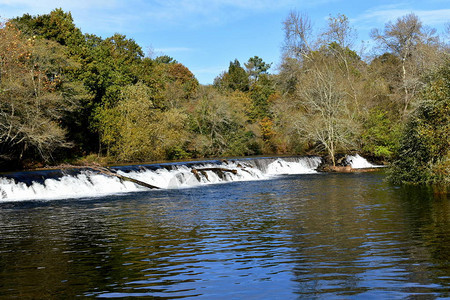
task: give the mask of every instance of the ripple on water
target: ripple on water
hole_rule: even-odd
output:
[[[6,298],[50,298],[55,295],[98,297],[102,298],[141,297],[222,299],[226,298],[281,299],[311,298],[334,299],[350,298],[389,299],[416,297],[444,298],[450,296],[450,240],[449,203],[444,200],[436,200],[425,191],[410,192],[387,185],[380,174],[339,174],[291,175],[265,181],[241,182],[174,191],[143,192],[111,197],[36,203],[8,204],[0,213],[0,293]]]

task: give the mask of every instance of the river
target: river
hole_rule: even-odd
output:
[[[72,299],[78,296],[96,298],[142,297],[161,299],[185,298],[208,299],[401,299],[409,298],[441,299],[450,297],[450,199],[446,196],[436,196],[427,189],[416,187],[397,187],[385,182],[385,172],[381,170],[376,172],[339,174],[308,172],[185,187],[156,190],[134,189],[125,192],[49,199],[0,200],[0,298],[39,299]]]

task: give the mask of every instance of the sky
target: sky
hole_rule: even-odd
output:
[[[26,13],[33,15],[47,14],[58,7],[72,14],[75,25],[85,33],[94,34],[106,39],[116,33],[123,34],[137,42],[149,57],[169,55],[190,69],[201,84],[211,84],[216,77],[228,69],[230,61],[237,59],[243,64],[251,57],[258,56],[268,63],[273,63],[269,73],[276,73],[280,61],[284,35],[282,23],[291,11],[309,15],[316,33],[324,28],[329,17],[344,14],[349,18],[350,24],[356,31],[358,35],[355,41],[355,50],[360,50],[363,40],[366,45],[371,45],[369,33],[372,28],[383,29],[385,24],[409,13],[414,13],[419,17],[423,24],[437,29],[439,34],[443,36],[445,24],[450,22],[450,0],[409,0],[402,1],[366,0],[207,0],[0,0],[0,17],[6,19],[20,16]]]

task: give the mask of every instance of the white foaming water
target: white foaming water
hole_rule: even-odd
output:
[[[305,174],[314,173],[321,162],[321,157],[292,157],[290,158],[272,158],[248,159],[220,162],[186,163],[186,165],[170,164],[156,168],[137,167],[133,171],[126,172],[119,167],[116,173],[165,189],[183,188],[234,181],[244,181],[270,179],[274,176],[284,174]],[[26,184],[17,179],[0,177],[0,202],[31,200],[42,200],[91,197],[95,197],[129,192],[144,191],[149,189],[128,181],[123,181],[116,177],[109,176],[86,170],[76,174],[64,175],[54,178],[46,178]],[[197,175],[192,172],[193,168],[198,170]],[[235,172],[221,170],[217,169],[235,170]],[[217,170],[207,170],[215,167]]]
[[[84,171],[77,176],[67,175],[57,178],[50,178],[46,179],[42,182],[34,182],[30,185],[20,182],[15,182],[15,180],[6,178],[0,178],[0,202],[5,201],[47,199],[53,199],[76,198],[97,196],[143,190],[144,189],[128,181],[121,181],[115,177],[109,177],[88,171]]]
[[[353,169],[373,168],[382,167],[382,166],[372,164],[369,162],[364,158],[357,154],[353,156],[350,156],[352,155],[347,156],[346,160],[350,165]]]
[[[321,157],[314,157],[308,159],[300,160],[296,162],[288,162],[282,159],[278,159],[269,165],[267,169],[267,174],[271,175],[284,174],[303,174],[316,173],[316,168],[320,165],[321,161]]]

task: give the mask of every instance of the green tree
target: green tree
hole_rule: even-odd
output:
[[[400,141],[400,146],[391,169],[391,180],[396,183],[441,184],[448,186],[450,185],[450,63],[448,62],[439,71],[432,75],[431,79],[421,94],[421,101],[419,106],[415,112],[410,116],[404,132]]]
[[[182,64],[178,63],[174,63],[167,66],[164,99],[167,107],[173,108],[177,108],[181,107],[183,103],[187,102],[196,95],[198,88],[199,84],[197,80],[190,70]]]
[[[218,87],[219,89],[236,91],[240,91],[244,92],[249,90],[249,80],[247,72],[241,66],[239,61],[236,59],[229,64],[228,72],[223,73],[220,77],[215,78],[214,82],[214,86]]]
[[[362,150],[367,153],[383,159],[390,160],[398,147],[399,136],[400,132],[400,124],[391,120],[388,113],[380,108],[377,107],[369,110],[367,118],[363,124],[362,132],[361,134]]]
[[[106,103],[97,109],[97,113],[98,127],[101,133],[102,142],[107,148],[107,154],[121,161],[145,161],[162,159],[166,159],[176,149],[182,148],[188,135],[185,129],[187,118],[185,114],[180,110],[174,109],[162,111],[154,106],[151,95],[151,89],[144,84],[140,82],[134,85],[129,85],[122,89],[117,103]]]
[[[155,62],[157,63],[164,64],[174,64],[178,63],[175,59],[167,55],[163,55],[155,58]]]
[[[60,8],[54,10],[48,14],[40,15],[34,17],[28,14],[24,14],[22,17],[18,17],[12,20],[11,20],[26,36],[36,36],[55,41],[62,45],[69,46],[74,46],[78,44],[83,40],[83,36],[79,28],[75,26],[73,18],[70,12],[66,13]]]
[[[263,59],[257,56],[256,56],[249,58],[248,62],[245,65],[249,78],[254,82],[258,80],[262,73],[263,74],[267,74],[272,64],[268,64],[263,61]]]
[[[250,117],[253,120],[260,120],[267,117],[271,117],[269,98],[271,95],[275,93],[275,85],[272,79],[266,74],[259,75],[258,81],[254,82],[250,87],[249,94],[252,100],[251,110]]]
[[[268,72],[272,64],[265,63],[262,59],[257,56],[253,56],[255,57],[250,58],[245,65],[249,79],[250,79],[249,84],[249,94],[252,100],[252,105],[251,110],[250,117],[253,121],[260,120],[264,118],[271,118],[270,109],[270,105],[268,101],[269,97],[275,92],[275,86],[274,82]]]
[[[248,126],[248,119],[245,112],[251,101],[244,93],[237,91],[229,95],[225,95],[217,92],[209,87],[202,87],[200,91],[198,98],[195,102],[194,110],[190,115],[191,130],[194,134],[189,147],[191,152],[204,157],[209,156],[231,155],[236,156],[255,154],[260,150],[255,140],[255,134]]]

